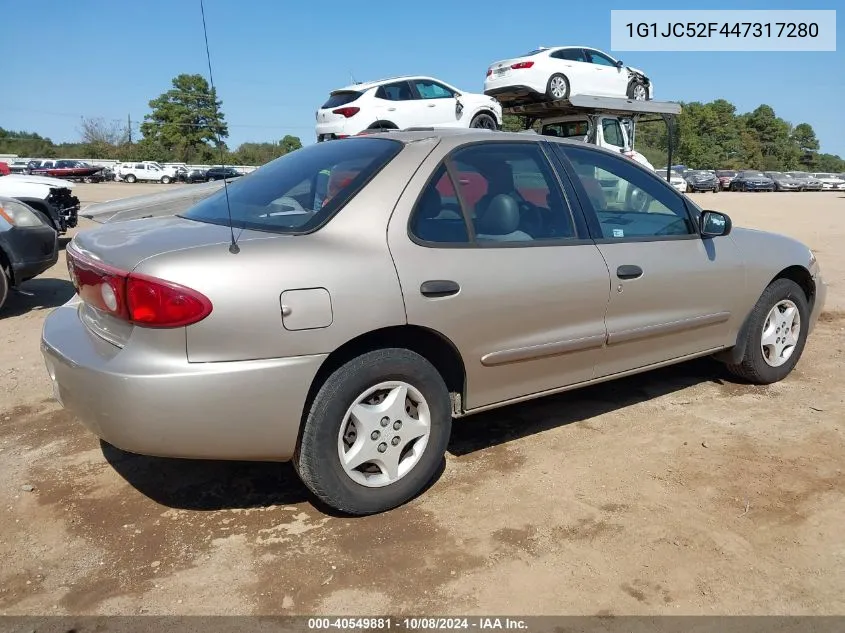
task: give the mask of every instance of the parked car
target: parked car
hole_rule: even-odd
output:
[[[501,103],[514,103],[526,100],[554,100],[568,99],[571,94],[590,94],[644,100],[653,99],[654,93],[653,83],[642,70],[624,66],[622,61],[594,48],[568,46],[564,47],[539,48],[521,56],[496,62],[489,66],[484,85],[484,94],[496,97]]]
[[[732,181],[736,177],[738,172],[733,170],[716,170],[715,174],[719,181],[721,190],[730,190]]]
[[[673,171],[670,176],[670,180],[669,182],[671,186],[681,193],[687,192],[687,181],[678,173]],[[661,179],[666,180],[667,172],[666,168],[655,172]]]
[[[43,215],[19,200],[0,195],[0,316],[11,289],[40,274],[55,264],[58,258],[58,235]]]
[[[714,172],[702,170],[690,170],[683,175],[686,182],[688,192],[701,192],[706,191],[715,192],[719,191],[720,187],[719,181]]]
[[[169,184],[176,181],[177,177],[175,167],[165,167],[158,163],[153,161],[142,161],[135,163],[121,163],[118,167],[116,172],[118,179],[128,183],[133,183],[138,181],[157,182],[164,184]]]
[[[29,162],[28,160],[23,160],[17,159],[8,165],[12,174],[22,174],[26,172]]]
[[[188,172],[186,178],[186,182],[190,183],[205,182],[207,181],[206,170],[200,169],[193,169]]]
[[[763,174],[774,182],[774,191],[800,191],[803,189],[804,181],[803,180],[794,178],[787,173],[771,171],[768,171]]]
[[[800,182],[802,191],[821,191],[823,187],[822,182],[812,176],[808,172],[795,171],[791,172],[786,172],[791,178]]]
[[[761,172],[745,170],[739,172],[731,183],[731,191],[773,191],[775,186],[773,181]]]
[[[11,170],[7,162],[0,161],[0,176],[10,175],[11,171]]]
[[[240,171],[232,167],[215,166],[209,169],[205,173],[205,179],[209,182],[219,180],[241,177],[245,175]]]
[[[845,189],[845,181],[837,177],[836,174],[830,173],[813,173],[812,176],[821,182],[823,190],[841,190]]]
[[[420,492],[440,469],[453,418],[713,353],[741,378],[761,385],[784,379],[796,365],[825,302],[826,288],[813,253],[802,243],[781,235],[735,228],[727,214],[703,210],[652,172],[614,152],[581,143],[528,134],[417,131],[365,136],[307,146],[273,161],[176,216],[120,221],[78,233],[67,247],[70,274],[79,296],[45,318],[41,346],[56,398],[104,441],[134,453],[187,458],[292,460],[303,481],[323,502],[346,513],[369,514],[398,506]],[[625,180],[633,193],[627,205],[605,200],[597,178]]]
[[[366,129],[403,129],[411,127],[445,127],[499,129],[502,124],[502,106],[493,98],[460,90],[438,79],[422,76],[404,76],[348,86],[331,92],[329,98],[316,113],[316,133],[318,142],[356,135]]]
[[[20,174],[11,174],[0,179],[0,196],[16,199],[26,204],[44,217],[46,221],[61,235],[71,228],[77,225],[78,213],[80,206],[79,199],[71,193],[76,184],[71,182],[44,176]]]

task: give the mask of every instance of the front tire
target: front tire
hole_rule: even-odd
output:
[[[556,73],[551,76],[547,84],[546,95],[548,99],[554,101],[568,99],[570,95],[570,85],[568,79],[562,74]]]
[[[0,265],[0,309],[1,311],[8,297],[10,284],[5,270]]]
[[[171,183],[171,178],[168,176],[163,176],[160,181],[161,183],[166,185]]]
[[[646,101],[649,99],[648,90],[645,85],[641,80],[635,79],[629,84],[628,93],[628,98],[638,101]]]
[[[494,118],[488,114],[484,113],[480,113],[473,118],[470,124],[470,128],[494,130],[499,129]]]
[[[791,372],[799,360],[805,346],[810,312],[807,298],[799,285],[790,279],[778,279],[769,285],[764,291],[750,314],[746,335],[744,356],[738,364],[726,366],[731,373],[754,384],[770,384],[782,380]]]
[[[308,413],[294,460],[295,467],[305,485],[324,503],[347,514],[362,515],[382,512],[403,504],[423,490],[432,479],[443,461],[451,430],[451,408],[448,390],[438,371],[423,357],[407,349],[389,348],[366,353],[346,363],[330,375],[317,394]]]

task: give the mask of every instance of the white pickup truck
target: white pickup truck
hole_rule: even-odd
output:
[[[117,166],[116,175],[116,179],[131,183],[139,181],[158,182],[164,184],[168,184],[177,180],[177,167],[166,167],[154,161],[123,162]]]

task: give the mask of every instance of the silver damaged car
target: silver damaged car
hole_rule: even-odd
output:
[[[377,134],[312,145],[281,157],[174,216],[119,221],[77,234],[67,249],[69,270],[78,295],[46,318],[41,345],[57,399],[99,438],[126,451],[162,457],[292,461],[303,481],[320,500],[348,514],[376,513],[400,505],[424,489],[443,461],[454,418],[711,354],[744,380],[763,385],[784,379],[796,364],[824,303],[826,287],[812,251],[789,237],[733,227],[727,214],[702,209],[647,169],[621,155],[575,141],[491,131],[423,130]]]

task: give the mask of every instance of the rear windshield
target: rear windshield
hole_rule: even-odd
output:
[[[344,92],[337,92],[331,95],[327,101],[323,104],[322,109],[334,108],[342,106],[355,101],[355,100],[361,96],[362,92],[352,91],[346,91]]]
[[[570,121],[547,124],[542,127],[541,134],[551,136],[566,138],[579,138],[586,137],[589,133],[589,124],[587,120],[578,120],[574,121]]]
[[[715,175],[722,177],[734,177],[737,175],[737,171],[725,170],[717,170]]]
[[[228,206],[231,210],[231,222],[234,227],[289,234],[310,232],[322,226],[336,213],[381,169],[402,149],[402,143],[391,139],[361,137],[314,144],[287,154],[236,180],[228,186]],[[221,190],[187,210],[181,217],[214,224],[229,225],[226,190]]]
[[[521,57],[528,57],[536,55],[549,50],[550,49],[544,48],[538,48],[520,56]]]

